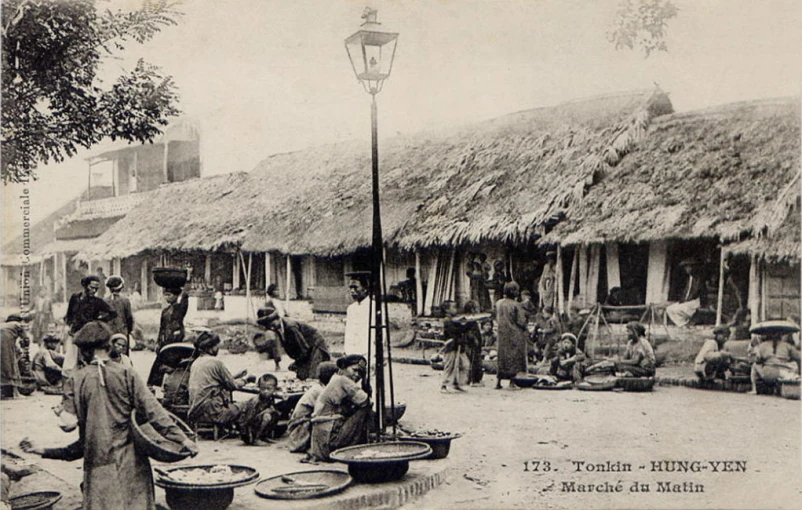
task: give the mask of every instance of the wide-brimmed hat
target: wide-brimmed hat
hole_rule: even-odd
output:
[[[75,335],[73,341],[76,346],[80,348],[90,348],[97,347],[109,341],[112,334],[110,329],[106,324],[99,321],[95,321],[85,324]]]
[[[570,333],[563,333],[560,337],[561,341],[566,339],[572,341],[573,344],[576,345],[578,341],[576,336],[574,334]]]
[[[121,276],[113,275],[108,278],[107,279],[105,284],[110,290],[115,291],[122,290],[125,284],[124,280]]]
[[[266,307],[264,308],[260,308],[257,312],[257,323],[263,327],[268,328],[272,322],[276,319],[280,317],[278,311],[271,307]]]

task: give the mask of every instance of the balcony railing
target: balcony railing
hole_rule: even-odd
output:
[[[79,202],[74,217],[76,219],[88,219],[112,217],[125,215],[138,205],[148,196],[148,192],[136,193],[120,196],[94,200]]]

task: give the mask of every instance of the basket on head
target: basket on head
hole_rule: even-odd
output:
[[[190,452],[186,451],[180,444],[165,438],[159,434],[149,422],[140,423],[135,409],[131,415],[133,438],[136,449],[141,453],[155,460],[168,463],[175,462],[186,459],[190,456]],[[168,412],[169,415],[186,436],[194,440],[195,435],[191,428],[179,418],[173,414]]]

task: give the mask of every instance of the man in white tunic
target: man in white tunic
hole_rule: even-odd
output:
[[[369,295],[368,284],[368,273],[359,272],[348,274],[352,279],[349,285],[349,289],[354,302],[347,307],[344,346],[344,355],[360,355],[367,358],[369,349],[375,339],[375,333],[370,328],[372,312],[372,299]],[[370,352],[374,352],[374,348],[370,348]]]

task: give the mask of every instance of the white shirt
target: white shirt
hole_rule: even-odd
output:
[[[369,341],[371,344],[375,339],[375,332],[369,329],[371,322],[371,299],[367,297],[360,302],[355,301],[346,309],[346,319],[344,345],[344,351],[346,355],[357,354],[367,357]],[[375,347],[370,349],[374,353]]]

